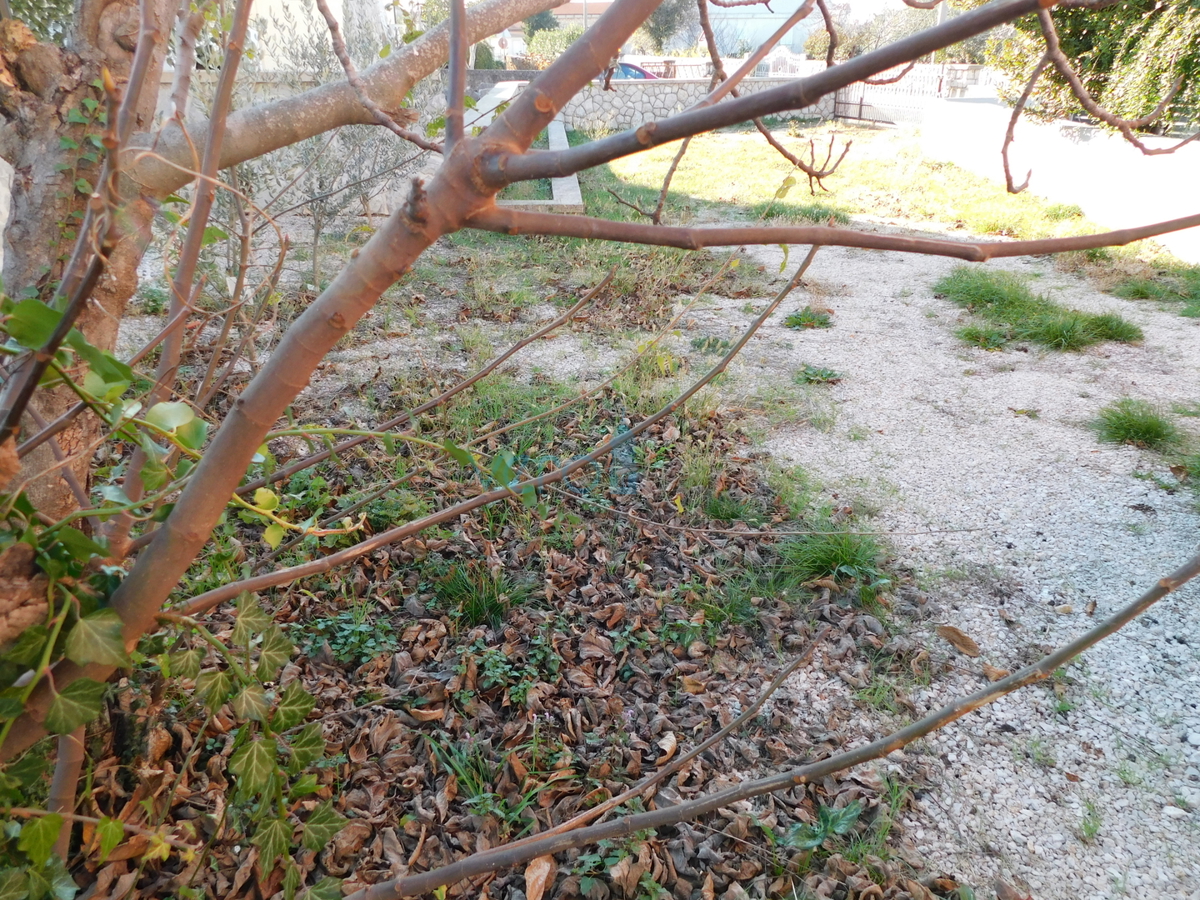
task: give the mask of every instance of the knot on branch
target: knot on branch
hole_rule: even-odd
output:
[[[48,99],[59,85],[64,69],[61,52],[56,46],[38,42],[34,34],[23,22],[14,19],[0,20],[0,84],[30,92],[44,99]]]
[[[418,177],[413,177],[409,196],[403,209],[403,215],[410,225],[412,230],[417,231],[421,230],[428,220],[428,213],[427,194],[424,188],[424,181]]]

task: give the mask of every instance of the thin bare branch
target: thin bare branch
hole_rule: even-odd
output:
[[[1161,116],[1182,86],[1183,76],[1178,78],[1155,109],[1141,118],[1127,119],[1117,116],[1104,108],[1094,100],[1062,50],[1053,19],[1048,10],[1040,9],[1037,13],[1047,47],[1046,54],[1069,85],[1077,100],[1088,113],[1108,125],[1117,129],[1127,141],[1137,148],[1145,155],[1167,155],[1200,138],[1200,131],[1166,148],[1150,148],[1134,134],[1134,130],[1149,125]]]
[[[1039,0],[998,0],[888,46],[779,87],[699,109],[689,110],[659,121],[647,123],[635,129],[564,150],[518,155],[503,151],[487,153],[481,162],[484,178],[496,188],[518,181],[567,175],[685,137],[784,111],[808,107],[830,93],[985,31],[1039,8]]]
[[[826,65],[829,69],[834,66],[835,54],[839,41],[836,26],[826,0],[816,0],[823,18],[824,25],[828,38],[828,44],[826,56]]]
[[[475,509],[519,495],[526,488],[537,489],[560,482],[611,453],[613,449],[626,443],[674,412],[723,371],[792,290],[810,265],[818,248],[814,246],[787,285],[751,324],[743,335],[711,370],[667,405],[628,430],[615,435],[588,453],[559,468],[501,489],[488,491],[419,519],[380,533],[352,547],[309,562],[225,585],[194,597],[176,611],[189,616],[197,615],[237,596],[243,591],[259,591],[331,570],[428,528],[454,519]]]
[[[678,227],[613,221],[591,217],[519,211],[500,207],[493,207],[476,214],[468,223],[470,227],[507,234],[537,234],[620,241],[692,249],[749,244],[815,244],[908,252],[956,258],[977,262],[995,258],[1053,253],[1123,245],[1139,240],[1200,226],[1200,214],[1134,228],[1063,238],[1005,242],[968,242],[868,232],[823,226]]]
[[[452,864],[427,872],[377,884],[350,894],[345,900],[390,900],[427,894],[439,887],[521,864],[526,861],[604,840],[618,839],[646,829],[658,828],[698,818],[733,803],[811,783],[835,773],[883,757],[1012,692],[1050,677],[1058,668],[1134,620],[1147,609],[1200,574],[1199,554],[1109,619],[1035,663],[951,703],[897,732],[846,752],[778,774],[754,780],[691,801],[573,831],[480,852]]]
[[[326,0],[316,0],[316,4],[327,24],[334,51],[342,67],[347,79],[362,106],[367,110],[375,122],[387,128],[398,136],[424,149],[442,153],[441,146],[402,126],[387,112],[372,99],[350,56],[338,22]]]
[[[206,11],[212,0],[206,0],[195,11],[191,11],[190,4],[182,4],[178,12],[178,23],[176,33],[176,56],[171,94],[173,117],[183,120],[186,115],[186,110],[195,63],[197,41],[204,24]]]
[[[1030,98],[1038,80],[1051,61],[1047,53],[1041,59],[1034,69],[1026,85],[1013,110],[1007,129],[1001,152],[1006,183],[1007,191],[1012,194],[1018,194],[1022,192],[1028,187],[1032,174],[1032,167],[1027,173],[1025,180],[1019,185],[1015,185],[1010,166],[1009,149],[1014,140],[1015,128]]]
[[[884,78],[864,79],[862,83],[867,85],[876,86],[880,86],[894,84],[900,81],[915,68],[917,61],[915,58],[896,75]],[[943,0],[935,0],[935,5]]]
[[[60,735],[57,742],[57,755],[54,773],[46,803],[46,812],[71,817],[75,812],[77,788],[85,756],[85,727],[81,726],[70,734]],[[54,846],[54,851],[61,859],[67,860],[71,835],[71,828],[62,828]]]
[[[446,132],[445,149],[448,154],[462,138],[464,131],[466,72],[468,57],[468,46],[466,32],[465,0],[450,0],[450,25],[451,29],[449,63],[449,76],[447,90]]]

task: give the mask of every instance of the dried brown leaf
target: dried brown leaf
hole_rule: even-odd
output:
[[[985,663],[982,668],[985,676],[990,682],[995,682],[1005,677],[1010,674],[1009,670],[992,666]]]
[[[525,883],[525,894],[528,900],[541,900],[547,886],[552,882],[557,869],[552,856],[546,855],[534,859],[527,866],[524,873]]]
[[[663,755],[655,761],[655,765],[660,766],[670,760],[675,754],[678,744],[678,740],[673,732],[667,732],[658,742],[657,746],[663,750]]]
[[[964,654],[973,658],[980,656],[980,648],[974,640],[958,628],[947,625],[938,625],[935,630],[938,635]]]

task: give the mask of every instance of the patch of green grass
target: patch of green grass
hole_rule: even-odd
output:
[[[505,575],[495,576],[480,562],[472,561],[453,566],[448,573],[435,584],[434,591],[440,607],[448,611],[468,628],[486,624],[495,627],[501,624],[510,609],[523,604],[530,598],[531,592],[528,586]]]
[[[842,374],[830,369],[806,364],[795,376],[796,383],[809,384],[836,384],[842,380]]]
[[[833,323],[832,317],[828,311],[814,309],[811,305],[807,305],[803,308],[788,315],[784,322],[785,326],[798,329],[811,328],[831,328]]]
[[[1103,341],[1136,342],[1143,338],[1141,329],[1114,313],[1092,314],[1065,308],[1043,295],[1035,295],[1023,279],[1007,271],[959,266],[934,286],[935,294],[978,315],[990,324],[983,326],[969,326],[958,333],[963,339],[987,349],[995,349],[1011,341],[1029,341],[1059,351],[1077,350]]]
[[[1144,400],[1133,398],[1123,398],[1101,409],[1095,425],[1100,441],[1107,443],[1126,444],[1142,448],[1162,451],[1178,446],[1182,440],[1181,432],[1156,406]]]
[[[781,542],[778,551],[781,563],[787,574],[801,583],[827,578],[840,582],[857,582],[862,600],[869,600],[888,587],[891,583],[881,566],[885,553],[879,543],[872,537],[831,528]]]
[[[726,523],[741,521],[751,525],[761,524],[764,520],[764,512],[759,504],[751,498],[738,498],[727,492],[716,496],[710,495],[702,503],[701,508],[705,515],[712,519]]]
[[[1121,281],[1112,291],[1115,295],[1126,299],[1147,300],[1184,304],[1179,314],[1190,317],[1200,317],[1200,266],[1174,265],[1159,269],[1150,275],[1139,275]]]
[[[1080,822],[1079,831],[1079,837],[1085,843],[1092,843],[1098,835],[1101,829],[1103,820],[1102,815],[1096,803],[1092,799],[1084,800],[1084,814]]]

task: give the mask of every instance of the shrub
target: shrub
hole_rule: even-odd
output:
[[[565,51],[568,47],[582,36],[583,30],[581,26],[575,25],[570,25],[551,29],[540,30],[530,39],[527,45],[527,55],[540,70],[546,68]]]

